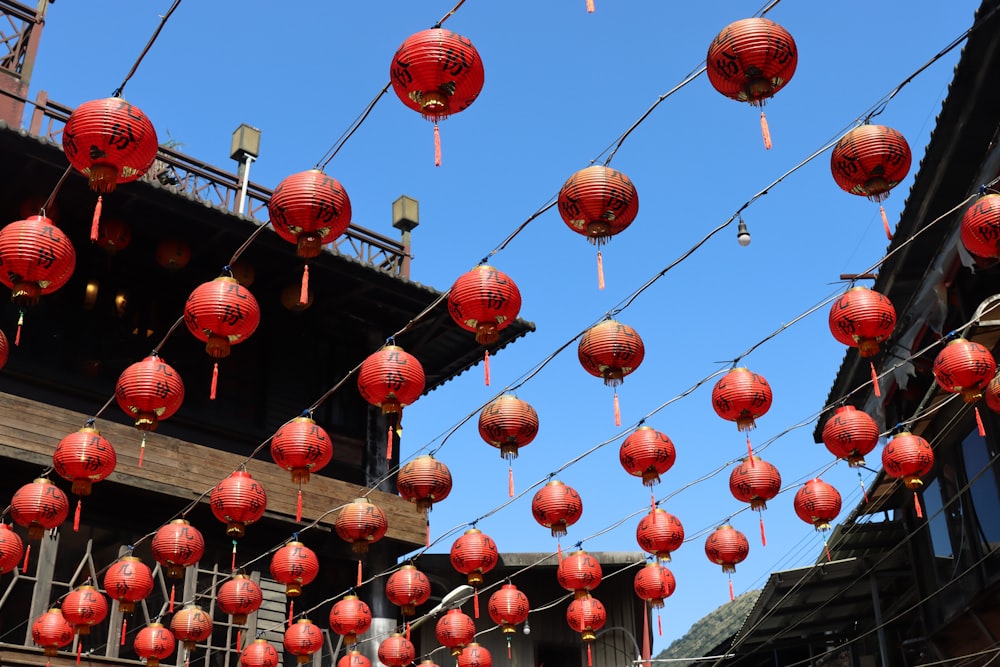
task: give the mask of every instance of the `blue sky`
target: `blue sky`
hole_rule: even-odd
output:
[[[772,182],[850,128],[869,109],[969,27],[978,3],[968,0],[891,2],[782,0],[768,15],[795,37],[800,60],[793,80],[765,106],[775,147],[763,150],[756,110],[718,95],[703,75],[668,98],[630,136],[611,164],[631,177],[641,199],[637,220],[603,249],[607,289],[597,290],[594,249],[550,211],[533,222],[490,261],[518,283],[523,299],[522,313],[538,330],[494,357],[488,389],[478,366],[408,407],[401,450],[407,458],[435,440],[636,291]],[[443,166],[433,167],[432,126],[388,93],[325,171],[348,189],[356,223],[392,237],[390,203],[403,193],[420,200],[421,225],[414,231],[412,279],[444,291],[554,195],[572,173],[589,165],[657,99],[702,64],[710,41],[727,23],[756,14],[764,5],[754,2],[671,3],[660,0],[596,0],[596,13],[587,14],[584,1],[468,0],[445,25],[471,39],[485,61],[486,87],[471,108],[441,123]],[[540,413],[540,434],[513,465],[519,492],[605,440],[614,438],[778,329],[843,289],[837,277],[869,269],[887,248],[877,205],[839,190],[831,177],[828,151],[794,172],[742,211],[754,241],[748,248],[737,246],[735,222],[640,294],[617,318],[635,328],[645,341],[646,361],[619,389],[624,427],[613,427],[612,391],[580,368],[573,343],[516,393]],[[231,131],[244,122],[262,129],[261,154],[251,178],[272,189],[284,176],[313,167],[389,79],[389,60],[404,38],[433,24],[453,7],[452,0],[276,3],[249,0],[239,3],[181,3],[123,95],[150,116],[162,142],[173,138],[189,156],[236,170],[228,155]],[[760,546],[757,518],[728,492],[728,470],[699,483],[692,482],[746,454],[743,436],[711,410],[711,381],[650,417],[646,423],[672,437],[678,461],[654,492],[683,523],[691,540],[673,555],[677,589],[663,613],[663,636],[654,637],[657,652],[728,598],[726,576],[703,555],[704,533],[729,519],[750,538],[751,553],[733,577],[736,593],[761,586],[770,571],[810,564],[822,550],[822,537],[791,510],[795,488],[834,460],[810,435],[845,350],[827,330],[827,308],[822,308],[755,350],[742,364],[765,376],[773,388],[774,405],[751,436],[757,445],[804,421],[806,425],[776,440],[761,456],[778,466],[788,491],[771,502],[764,514],[769,544]],[[70,107],[112,93],[170,5],[168,1],[92,0],[86,3],[59,2],[50,8],[31,87]],[[563,540],[564,549],[584,538],[586,550],[638,551],[633,534],[639,516],[606,530],[649,504],[649,491],[619,468],[617,440],[557,475],[584,497],[584,515]],[[455,476],[455,490],[432,514],[433,536],[489,513],[507,500],[506,463],[479,438],[473,418],[437,453]],[[898,219],[959,55],[957,48],[904,87],[875,121],[902,131],[915,155],[910,176],[884,203],[891,225]],[[549,551],[556,543],[530,516],[530,494],[479,523],[503,551]],[[857,473],[841,463],[822,476],[844,495],[845,514],[861,499]],[[235,249],[219,248],[222,261]],[[868,460],[877,467],[880,448]]]

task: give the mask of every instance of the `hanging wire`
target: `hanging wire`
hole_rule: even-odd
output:
[[[180,4],[181,0],[174,0],[174,2],[165,14],[160,17],[160,21],[157,27],[138,57],[121,83],[112,93],[112,97],[118,98],[122,96],[124,87],[136,72],[142,61],[149,51],[160,34],[167,21]]]

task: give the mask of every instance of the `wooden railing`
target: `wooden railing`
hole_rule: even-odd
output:
[[[241,192],[241,183],[237,175],[206,163],[167,147],[160,146],[156,160],[143,179],[150,182],[157,181],[162,187],[191,196],[205,203],[220,207],[238,216]],[[352,224],[345,233],[326,247],[329,251],[351,257],[364,264],[401,277],[408,278],[407,249],[402,242]],[[49,99],[45,91],[40,91],[32,103],[34,107],[28,130],[31,134],[60,144],[62,130],[73,109]],[[247,196],[243,216],[266,223],[268,219],[267,204],[273,191],[251,181],[247,187]]]

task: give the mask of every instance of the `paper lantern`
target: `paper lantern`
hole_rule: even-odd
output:
[[[927,440],[920,436],[907,432],[901,432],[892,438],[882,450],[882,461],[885,472],[891,477],[901,479],[907,488],[915,489],[923,485],[921,477],[927,474],[933,469],[934,461],[934,452]]]
[[[220,586],[216,594],[216,602],[221,611],[232,616],[232,625],[241,626],[246,624],[248,616],[258,611],[263,601],[263,593],[259,585],[250,578],[238,572]]]
[[[285,584],[285,594],[289,597],[295,597],[300,595],[304,586],[312,582],[318,574],[320,566],[318,558],[314,551],[297,541],[291,541],[284,545],[273,554],[270,565],[270,571],[273,578],[280,583]]]
[[[521,305],[521,296],[518,287],[508,275],[489,265],[481,264],[458,278],[451,287],[448,298],[448,310],[454,322],[463,329],[475,333],[476,342],[482,345],[491,345],[499,341],[499,332],[508,326],[517,318]]]
[[[103,480],[114,471],[117,461],[116,453],[112,445],[91,424],[62,438],[57,445],[53,455],[54,469],[59,476],[72,482],[72,494],[80,496],[90,495],[92,483]]]
[[[24,553],[24,549],[23,542],[18,534],[5,523],[0,523],[0,574],[5,574],[11,571],[21,563],[21,559]]]
[[[834,414],[825,424],[822,433],[822,441],[830,452],[839,458],[847,460],[849,467],[860,467],[865,465],[864,456],[873,451],[878,443],[879,429],[874,419],[865,412],[850,405],[845,405],[837,408]]]
[[[334,241],[349,228],[352,216],[351,202],[341,182],[316,169],[286,176],[275,188],[267,206],[272,226],[281,238],[297,245],[297,256],[311,259],[319,255],[323,245]]]
[[[44,656],[53,657],[57,655],[59,650],[69,644],[75,636],[71,625],[64,617],[60,609],[54,608],[45,612],[34,621],[31,628],[31,634],[33,642],[44,649]]]
[[[705,547],[705,554],[711,562],[721,565],[723,573],[729,573],[735,572],[736,566],[746,558],[749,552],[749,544],[744,534],[729,525],[723,525],[711,533],[706,540]]]
[[[492,657],[489,650],[475,642],[470,642],[461,652],[458,657],[457,662],[458,667],[492,667]]]
[[[19,488],[12,497],[10,510],[13,521],[19,525],[28,529],[28,540],[40,540],[45,531],[55,528],[62,524],[68,516],[68,500],[65,493],[46,478],[36,478],[31,482]]]
[[[66,595],[61,604],[62,615],[74,628],[79,635],[86,635],[90,633],[90,628],[103,622],[108,615],[108,604],[104,595],[93,586],[85,584],[74,589]]]
[[[426,602],[430,598],[431,586],[429,579],[413,565],[405,564],[398,570],[392,573],[388,578],[385,585],[386,598],[393,604],[400,607],[403,617],[413,616],[416,612],[416,608]]]
[[[831,154],[831,171],[838,186],[846,192],[880,202],[885,200],[893,188],[906,178],[911,165],[911,152],[907,142],[901,133],[887,126],[866,124],[856,127],[845,134],[835,145]]]
[[[500,559],[496,543],[486,534],[475,528],[470,528],[453,543],[450,552],[450,561],[455,570],[467,576],[468,585],[478,586],[483,583],[484,575],[494,568]]]
[[[438,620],[435,629],[435,635],[439,643],[450,650],[452,657],[458,657],[464,647],[474,641],[476,629],[474,620],[458,608],[452,608]]]
[[[332,440],[326,431],[321,427],[307,414],[284,423],[271,438],[270,451],[272,458],[278,466],[291,472],[292,482],[299,485],[296,507],[296,522],[301,521],[303,504],[301,485],[309,482],[310,473],[320,471],[329,464],[333,456]]]
[[[538,414],[531,405],[512,394],[503,394],[490,402],[481,411],[478,422],[479,433],[486,443],[500,450],[501,457],[510,460],[518,457],[519,449],[531,443],[537,435],[539,426]]]
[[[537,491],[532,500],[532,514],[536,521],[542,526],[550,529],[553,537],[558,537],[567,534],[568,527],[578,521],[582,515],[583,507],[582,500],[576,490],[558,480],[552,480]]]
[[[367,657],[366,657],[357,650],[352,650],[338,660],[337,667],[371,667],[371,664]]]
[[[1000,195],[993,193],[989,193],[981,196],[967,209],[963,215],[960,231],[960,238],[965,248],[972,254],[980,258],[1000,258]]]
[[[637,572],[634,578],[634,589],[638,597],[650,603],[651,608],[662,608],[664,604],[664,599],[672,595],[676,587],[676,581],[671,571],[654,561],[647,564]]]
[[[282,664],[281,656],[275,648],[270,643],[263,639],[256,639],[241,652],[240,659],[240,663],[241,667],[277,667]]]
[[[184,398],[184,384],[176,370],[154,354],[128,366],[117,381],[115,394],[118,405],[125,413],[134,419],[134,426],[141,431],[152,431],[156,429],[160,421],[171,417],[180,407]]]
[[[576,599],[581,599],[589,596],[590,592],[597,588],[601,581],[603,575],[601,566],[598,560],[583,550],[579,550],[559,561],[557,569],[557,579],[560,586],[565,589],[573,592]]]
[[[643,343],[637,332],[631,327],[612,319],[608,319],[587,329],[580,339],[578,346],[578,358],[585,371],[592,375],[603,378],[605,385],[615,387],[621,384],[624,378],[638,368],[644,357],[644,348]],[[619,427],[621,423],[617,389],[614,395],[614,407],[615,425]]]
[[[210,494],[210,506],[213,514],[218,520],[227,524],[226,533],[229,538],[240,538],[244,536],[246,527],[260,519],[266,510],[267,495],[262,485],[246,471],[238,470],[216,484]]]
[[[152,540],[151,547],[154,560],[166,570],[167,577],[176,579],[183,578],[185,569],[199,562],[204,555],[205,547],[204,538],[199,530],[184,519],[175,519],[157,530]]]
[[[400,496],[416,505],[421,512],[429,512],[435,503],[446,499],[452,490],[452,476],[447,466],[442,462],[436,459],[431,455],[421,455],[408,462],[401,467],[397,476],[396,483]]]
[[[336,633],[344,637],[344,641],[347,646],[352,646],[358,643],[357,637],[365,632],[372,626],[372,613],[368,605],[355,595],[347,595],[332,606],[329,618],[330,627]]]
[[[171,629],[177,639],[182,642],[185,648],[189,653],[195,649],[197,644],[205,642],[212,635],[213,625],[211,616],[199,605],[189,604],[176,613],[171,621]]]
[[[388,667],[404,667],[415,660],[415,646],[401,634],[394,633],[380,643],[377,652],[378,660]]]
[[[896,323],[896,314],[893,305],[889,299],[880,293],[859,285],[849,290],[834,302],[829,313],[829,326],[832,334],[837,341],[850,347],[858,348],[860,356],[865,358],[873,356],[879,352],[879,344],[891,335]]]
[[[596,598],[589,596],[572,600],[567,609],[566,618],[569,625],[574,631],[580,633],[582,641],[587,645],[588,657],[588,665],[592,664],[590,644],[596,639],[596,633],[606,624],[607,614],[603,604]]]
[[[185,241],[175,238],[167,238],[161,240],[156,246],[154,254],[157,264],[169,271],[177,271],[186,267],[190,261],[191,257],[191,249],[189,244]]]
[[[990,351],[984,345],[961,338],[949,342],[938,354],[934,363],[933,372],[938,385],[947,392],[960,393],[966,403],[976,403],[982,396],[983,391],[996,374],[996,363]]]
[[[367,552],[370,544],[379,540],[385,535],[388,525],[385,513],[376,505],[365,498],[355,498],[353,502],[344,507],[335,519],[335,530],[340,538],[352,544],[352,551],[359,554]]]
[[[107,253],[112,256],[125,249],[130,245],[132,238],[132,232],[130,226],[124,221],[118,218],[106,218],[100,226],[98,238],[96,242]]]
[[[175,638],[172,632],[160,623],[154,622],[149,624],[138,632],[133,643],[134,650],[138,656],[146,661],[146,667],[158,667],[161,661],[173,654],[176,644]]]
[[[504,635],[510,635],[516,632],[516,626],[527,620],[530,610],[528,597],[513,584],[507,583],[491,595],[488,605],[488,612],[493,621],[499,625]]]
[[[620,463],[627,473],[633,476],[641,477],[645,486],[652,486],[660,482],[660,476],[668,471],[674,465],[676,458],[675,447],[668,436],[648,426],[640,426],[622,442],[619,453]]]
[[[363,398],[369,403],[382,409],[383,414],[399,414],[403,407],[416,401],[425,389],[425,377],[423,369],[419,361],[396,345],[388,345],[365,359],[360,368],[358,382],[359,390]]]
[[[841,497],[836,488],[818,478],[806,482],[795,495],[794,502],[794,509],[798,517],[806,522],[811,524],[819,531],[825,531],[831,528],[831,522],[835,520],[841,509],[842,503]]]
[[[641,519],[636,530],[636,539],[639,546],[645,551],[668,563],[671,559],[671,553],[679,548],[683,543],[685,534],[683,526],[677,517],[660,508],[655,508]]]
[[[151,570],[138,557],[127,556],[121,558],[110,566],[105,573],[103,581],[104,589],[109,597],[119,602],[119,610],[125,614],[132,613],[136,602],[143,600],[152,592],[154,584]]]
[[[770,409],[772,401],[771,387],[763,376],[751,372],[745,368],[735,368],[722,377],[713,388],[712,401],[715,412],[724,419],[736,422],[739,431],[748,431],[756,427],[756,419],[764,415]]]
[[[285,630],[283,638],[283,646],[287,652],[296,656],[297,664],[304,664],[312,661],[313,654],[323,649],[324,639],[322,631],[308,619],[301,619]]]

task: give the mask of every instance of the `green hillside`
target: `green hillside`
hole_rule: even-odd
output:
[[[657,659],[693,658],[712,654],[720,644],[733,636],[740,628],[758,598],[760,590],[747,591],[734,600],[723,605],[693,624],[689,631],[656,656]],[[693,661],[683,661],[672,664],[678,667],[686,667]]]

